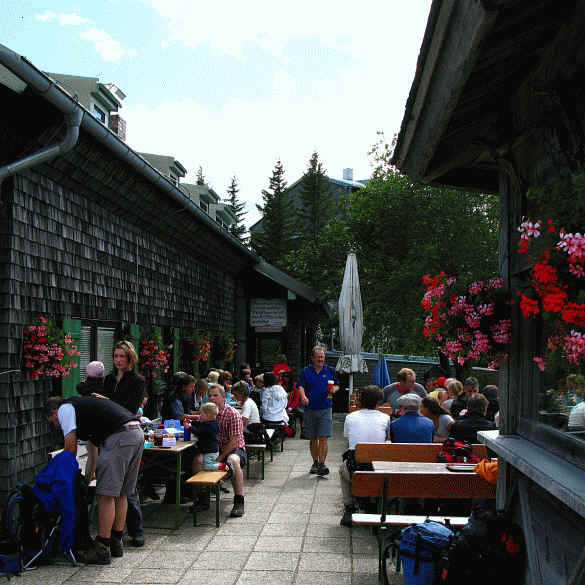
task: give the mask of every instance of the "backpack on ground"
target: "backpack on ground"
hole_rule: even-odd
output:
[[[507,583],[522,583],[525,567],[525,547],[520,527],[511,521],[505,513],[490,509],[474,508],[468,522],[453,538],[445,558],[445,564],[441,573],[440,585],[493,585],[504,577]]]
[[[473,452],[472,445],[465,441],[460,441],[453,438],[447,438],[443,443],[440,451],[437,455],[437,462],[454,463],[476,463],[480,460]]]
[[[442,559],[449,546],[453,532],[444,524],[427,519],[424,523],[408,526],[402,530],[399,549],[400,560],[402,564],[405,585],[432,585],[438,581],[442,564]]]

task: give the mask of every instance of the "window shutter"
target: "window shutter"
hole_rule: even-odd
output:
[[[113,361],[112,357],[114,344],[115,328],[97,327],[97,357],[96,359],[103,362],[106,374],[110,372],[113,368]]]
[[[87,364],[91,361],[92,337],[92,328],[89,326],[83,326],[81,329],[78,349],[80,353],[79,360],[79,371],[81,379],[85,379],[86,375],[85,373]]]

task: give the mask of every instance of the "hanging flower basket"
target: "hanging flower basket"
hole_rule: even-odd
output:
[[[139,345],[139,369],[142,374],[150,374],[153,378],[157,377],[159,372],[164,373],[168,372],[169,367],[168,362],[170,353],[163,343],[160,334],[153,332],[143,337]]]
[[[562,228],[557,230],[552,220],[545,222],[525,219],[518,228],[521,235],[518,244],[518,254],[526,254],[527,263],[530,268],[528,283],[517,293],[523,317],[529,319],[538,315],[542,316],[547,342],[545,355],[532,358],[542,372],[551,358],[558,357],[571,365],[581,367],[585,364],[585,234],[575,233],[568,233]]]
[[[49,317],[39,316],[39,323],[26,327],[23,332],[23,367],[31,380],[45,376],[54,378],[68,376],[71,369],[77,367],[76,358],[80,353],[73,342],[71,334],[58,327],[54,319]]]
[[[509,301],[503,289],[503,282],[501,278],[491,278],[487,280],[474,282],[463,289],[457,289],[455,278],[441,272],[435,276],[423,275],[423,281],[427,288],[420,305],[428,314],[425,319],[423,334],[427,338],[435,341],[440,352],[462,366],[470,360],[481,363],[487,363],[488,367],[497,369],[500,360],[506,356],[510,340],[511,322],[509,315]]]

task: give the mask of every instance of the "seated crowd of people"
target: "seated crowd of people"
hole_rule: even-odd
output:
[[[111,373],[105,375],[103,362],[93,361],[86,366],[86,379],[77,386],[78,396],[67,398],[51,397],[45,406],[45,419],[61,431],[65,442],[64,457],[77,455],[77,439],[87,440],[88,459],[84,474],[88,481],[95,477],[98,508],[98,533],[88,549],[77,550],[78,558],[88,564],[109,564],[112,557],[122,557],[124,552],[122,537],[126,527],[132,546],[141,547],[145,542],[137,480],[145,441],[144,429],[151,421],[144,414],[147,398],[145,378],[136,372],[138,357],[133,344],[127,340],[115,344],[112,355],[114,368]],[[246,443],[264,441],[263,429],[270,426],[284,427],[293,418],[302,418],[299,393],[285,356],[279,356],[272,371],[252,377],[250,365],[242,364],[236,374],[216,367],[199,379],[185,372],[175,372],[166,388],[160,412],[161,420],[178,420],[197,437],[196,448],[185,453],[181,459],[184,479],[203,470],[226,470],[232,483],[234,498],[231,517],[244,516],[244,477],[242,469],[246,464]],[[165,503],[175,503],[176,486],[172,477],[159,478],[143,472],[143,496],[160,499],[153,485],[162,480],[165,485]],[[188,490],[181,490],[196,511],[209,508],[209,492],[202,489],[189,494]]]
[[[478,442],[477,431],[497,429],[499,417],[497,387],[492,385],[485,386],[481,392],[477,377],[468,377],[462,382],[454,378],[441,377],[427,380],[424,387],[416,382],[416,373],[407,367],[398,372],[397,381],[382,389],[374,385],[366,386],[359,394],[359,409],[347,415],[344,425],[344,436],[348,438],[349,448],[345,454],[339,471],[345,511],[340,524],[350,526],[355,507],[351,489],[351,474],[361,466],[356,463],[353,454],[356,444],[391,441],[397,443],[421,443],[444,442],[447,437],[473,444]],[[391,416],[377,410],[382,404],[389,404],[392,410]]]

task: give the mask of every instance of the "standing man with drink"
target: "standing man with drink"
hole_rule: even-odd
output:
[[[310,439],[310,450],[313,460],[310,473],[322,476],[329,474],[329,470],[325,465],[328,448],[327,438],[331,436],[332,424],[332,396],[339,388],[339,384],[335,370],[325,364],[325,349],[320,346],[315,346],[312,351],[312,365],[307,366],[301,372],[297,382],[301,403],[305,406],[304,423],[304,432],[306,437]]]

